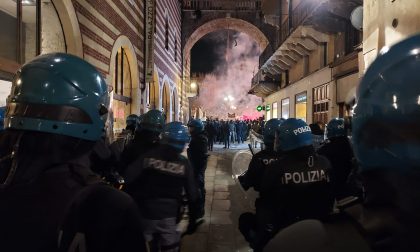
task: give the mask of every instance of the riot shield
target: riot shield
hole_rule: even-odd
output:
[[[233,158],[232,163],[232,177],[237,185],[238,185],[245,195],[247,194],[242,187],[238,179],[238,177],[246,172],[253,156],[249,150],[241,150],[236,153]]]

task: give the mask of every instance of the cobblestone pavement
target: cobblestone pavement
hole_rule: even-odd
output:
[[[209,158],[205,177],[206,197],[205,221],[199,228],[195,234],[186,236],[182,239],[181,252],[228,252],[232,251],[241,252],[252,251],[238,229],[238,219],[240,214],[247,211],[253,211],[252,206],[252,200],[247,199],[245,195],[235,183],[232,177],[231,169],[233,156],[239,150],[249,148],[245,143],[240,145],[233,145],[229,150],[223,149],[223,145],[215,145],[214,150]]]

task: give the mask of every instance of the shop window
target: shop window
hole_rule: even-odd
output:
[[[302,93],[296,95],[295,98],[295,118],[300,119],[306,122],[307,108],[307,94],[306,92],[302,92]]]
[[[289,117],[290,103],[290,99],[288,98],[286,98],[281,101],[281,117],[285,119],[288,119]]]
[[[329,119],[328,120],[329,104],[329,84],[325,84],[325,85],[320,86],[313,89],[313,122],[318,122],[323,124],[327,124]]]
[[[272,104],[272,118],[278,118],[278,103],[276,102]]]
[[[12,72],[7,69],[3,69],[3,66],[7,67],[13,64],[23,64],[33,58],[40,53],[40,0],[2,0],[0,3],[0,21],[1,25],[0,34],[1,38],[0,43],[0,71],[3,72]],[[7,78],[1,77],[5,79],[11,79],[11,75]]]

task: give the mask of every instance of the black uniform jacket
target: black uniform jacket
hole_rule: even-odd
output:
[[[253,156],[246,173],[238,177],[241,184],[244,189],[247,190],[252,187],[257,191],[260,191],[261,187],[262,179],[267,166],[278,159],[279,156],[280,155],[273,150],[266,149],[261,151],[257,153]]]
[[[126,180],[126,190],[135,200],[138,204],[142,215],[146,218],[156,220],[173,217],[177,217],[183,195],[184,189],[186,194],[192,214],[197,208],[196,203],[198,196],[198,190],[194,178],[194,173],[189,164],[188,160],[171,147],[167,145],[162,145],[145,154],[129,165],[126,171],[123,175]]]
[[[329,178],[330,163],[325,157],[316,155],[312,148],[308,150],[300,150],[283,153],[281,158],[269,165],[263,177],[260,195],[262,199],[274,207],[279,215],[289,219],[300,218],[319,218],[327,215],[331,212],[334,200],[331,192]]]
[[[190,161],[192,166],[193,166],[194,170],[198,172],[205,168],[207,163],[208,154],[207,150],[208,140],[204,132],[198,134],[192,135],[191,140],[189,144],[187,152],[189,161]]]

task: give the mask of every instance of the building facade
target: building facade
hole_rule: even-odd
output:
[[[181,3],[176,0],[157,0],[155,3],[155,13],[154,62],[154,66],[153,81],[147,83],[146,91],[144,97],[146,101],[145,106],[145,110],[152,109],[161,109],[166,115],[167,122],[174,121],[185,121],[189,115],[184,113],[186,108],[188,112],[188,107],[184,108],[181,104],[185,104],[186,94],[183,88],[182,73],[181,23]]]
[[[180,119],[180,101],[182,85],[181,76],[181,49],[180,45],[181,27],[181,7],[177,0],[152,0],[155,7],[155,38],[153,47],[154,53],[154,81],[146,86],[145,77],[145,0],[9,0],[0,1],[0,19],[5,25],[1,31],[2,39],[0,43],[0,106],[4,106],[6,98],[10,91],[11,81],[17,69],[23,64],[40,54],[55,52],[65,52],[76,55],[84,59],[96,67],[104,77],[112,90],[112,127],[115,133],[119,133],[125,126],[125,118],[130,114],[142,114],[151,108],[162,109],[167,115],[167,122]]]
[[[331,118],[348,116],[354,101],[356,87],[359,81],[358,56],[359,47],[362,41],[362,34],[351,25],[349,17],[352,10],[363,2],[358,0],[346,1],[335,0],[319,1],[289,0],[287,1],[263,1],[263,12],[267,16],[266,21],[278,27],[278,37],[277,44],[270,44],[260,56],[260,68],[253,80],[250,92],[263,98],[265,107],[269,106],[271,109],[265,111],[265,119],[294,117],[304,120],[308,123],[318,122],[326,124]]]

